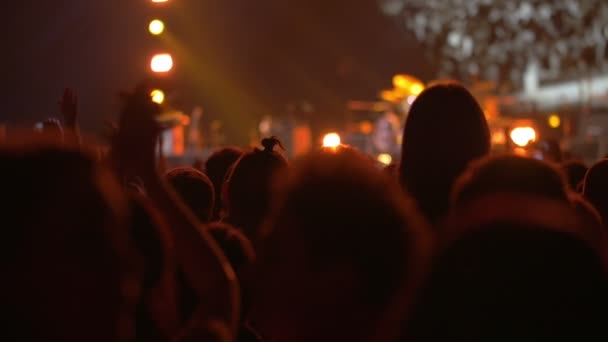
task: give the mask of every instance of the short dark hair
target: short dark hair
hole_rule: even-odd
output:
[[[1,300],[11,315],[9,325],[4,324],[1,334],[5,339],[18,329],[19,339],[50,340],[88,339],[96,341],[115,340],[119,335],[116,324],[120,308],[135,298],[125,301],[124,282],[138,266],[126,229],[126,201],[117,181],[110,172],[76,147],[43,145],[37,142],[21,146],[21,140],[17,146],[0,145],[0,186],[3,192],[3,223],[12,227],[4,231],[0,262],[5,272]],[[91,331],[97,331],[96,337],[88,338]]]
[[[593,165],[588,171],[585,177],[583,188],[583,195],[599,212],[605,225],[608,221],[608,159],[604,159]]]
[[[510,155],[505,156],[488,157],[475,162],[458,178],[454,185],[452,197],[452,203],[458,205],[473,199],[481,195],[488,195],[498,193],[512,193],[541,196],[559,200],[568,201],[568,196],[566,180],[561,170],[549,163],[535,159]]]
[[[353,267],[360,281],[361,292],[360,301],[373,308],[383,307],[399,287],[412,276],[412,265],[421,261],[419,252],[423,247],[420,234],[425,230],[424,222],[393,182],[366,157],[357,152],[347,150],[343,152],[319,152],[296,162],[285,182],[279,185],[282,202],[278,203],[265,230],[266,243],[260,251],[273,258],[281,258],[282,253],[289,253],[290,246],[280,246],[291,236],[302,242],[307,252],[307,263],[314,269],[321,271],[339,265]]]
[[[207,176],[201,172],[191,167],[181,167],[170,170],[166,175],[167,180],[175,190],[184,202],[200,221],[206,223],[211,221],[215,198],[215,191],[213,185]]]
[[[287,161],[283,156],[274,150],[275,145],[281,145],[276,138],[263,139],[264,149],[255,149],[242,155],[240,159],[234,164],[226,180],[226,203],[228,211],[229,222],[243,231],[248,238],[255,244],[257,239],[259,226],[266,215],[274,198],[272,188],[276,174],[287,168]]]
[[[238,159],[243,155],[243,151],[236,147],[225,147],[212,153],[205,162],[204,167],[205,174],[210,178],[215,190],[215,206],[213,214],[213,219],[216,220],[220,219],[220,214],[223,204],[221,199],[223,184],[231,168]]]
[[[208,225],[207,228],[210,234],[218,244],[229,261],[232,267],[237,274],[244,266],[252,264],[255,260],[255,253],[252,245],[248,238],[237,229],[225,223],[219,222],[215,222]]]
[[[572,191],[576,191],[579,189],[579,185],[583,182],[588,169],[584,162],[577,160],[570,160],[562,164],[562,168],[567,176],[568,183]]]
[[[586,340],[605,339],[605,308],[608,304],[608,284],[602,260],[592,247],[571,233],[548,227],[501,221],[479,226],[469,226],[466,233],[445,246],[437,254],[431,273],[414,310],[413,318],[409,323],[404,340],[418,341],[465,340],[469,341],[560,340]]]

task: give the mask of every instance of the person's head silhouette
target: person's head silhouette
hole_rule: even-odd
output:
[[[471,161],[488,154],[490,149],[490,133],[484,113],[476,100],[470,92],[460,84],[452,82],[434,84],[420,94],[412,105],[404,128],[400,169],[400,181],[407,191],[414,197],[423,213],[432,221],[436,221],[446,213],[449,205],[449,194],[454,181]]]
[[[608,159],[603,160],[598,162],[590,168],[585,177],[583,185],[583,195],[598,211],[602,217],[602,221],[606,224],[608,217]]]
[[[221,198],[223,184],[231,168],[238,159],[242,156],[243,152],[241,149],[234,147],[226,147],[212,153],[204,163],[204,171],[213,184],[215,191],[215,205],[213,219],[215,220],[219,220],[223,209],[224,210]]]
[[[425,244],[420,238],[425,228],[423,222],[392,180],[367,157],[351,149],[323,150],[294,163],[288,176],[277,185],[281,199],[273,210],[266,227],[260,250],[257,295],[254,300],[253,310],[257,313],[262,331],[279,340],[368,340],[392,303],[399,302],[397,293],[415,277],[416,264],[423,261],[421,250]],[[388,327],[382,334],[392,330]]]
[[[452,194],[452,205],[458,205],[485,195],[505,193],[512,193],[522,195],[529,195],[545,197],[565,201],[569,201],[566,180],[561,170],[549,163],[530,158],[511,155],[489,157],[473,162],[461,176],[455,181]]]
[[[574,191],[577,191],[581,188],[579,187],[583,181],[588,169],[584,162],[577,160],[571,160],[562,164],[562,167],[567,177],[570,188]]]
[[[181,167],[170,170],[165,177],[183,201],[201,222],[206,223],[211,221],[215,202],[215,193],[214,186],[206,175],[199,171],[191,167]]]
[[[224,186],[224,200],[228,215],[228,222],[244,232],[247,237],[255,244],[257,238],[259,226],[266,215],[273,199],[271,188],[276,174],[287,168],[287,161],[283,156],[274,150],[276,145],[280,145],[280,141],[273,137],[262,140],[263,149],[255,149],[242,155],[233,166],[226,179]]]

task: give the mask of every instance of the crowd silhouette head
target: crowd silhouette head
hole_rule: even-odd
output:
[[[283,148],[280,142],[276,137],[262,139],[263,149],[254,148],[252,151],[244,153],[234,164],[226,179],[225,184],[224,200],[228,215],[228,222],[242,230],[248,238],[254,241],[257,240],[258,230],[273,201],[271,188],[276,175],[287,168],[287,161],[279,152],[275,151],[275,147]]]
[[[259,266],[261,270],[258,298],[263,303],[258,306],[262,322],[273,321],[269,332],[282,340],[307,340],[323,330],[325,338],[339,337],[364,340],[374,335],[373,327],[394,300],[398,299],[398,292],[416,277],[416,264],[423,260],[423,222],[390,179],[366,156],[350,149],[323,151],[295,162],[287,177],[277,186],[281,191],[280,199],[273,211],[267,227]]]
[[[181,167],[170,170],[166,175],[167,180],[173,187],[184,202],[202,223],[207,223],[212,221],[215,204],[215,192],[213,184],[205,174],[193,168],[187,167]]]
[[[419,95],[412,105],[407,118],[403,134],[400,170],[400,180],[405,189],[415,198],[421,211],[434,223],[446,214],[449,204],[449,196],[453,182],[465,169],[470,162],[488,154],[490,150],[490,134],[484,113],[477,101],[466,88],[456,82],[441,82],[430,86]]]
[[[0,142],[0,183],[5,200],[0,208],[5,228],[0,261],[5,272],[0,293],[7,316],[0,331],[3,340],[84,341],[362,341],[431,341],[606,340],[605,313],[608,303],[608,237],[604,226],[608,216],[608,159],[587,168],[580,161],[558,164],[562,154],[554,143],[549,162],[508,154],[490,156],[489,128],[482,110],[471,94],[459,83],[443,82],[429,86],[413,103],[403,133],[402,159],[389,167],[349,145],[322,148],[289,162],[283,154],[281,143],[275,136],[261,140],[261,147],[245,150],[229,147],[210,154],[205,162],[197,155],[197,168],[177,166],[166,172],[165,163],[175,163],[159,151],[162,128],[156,118],[162,109],[151,101],[146,85],[123,97],[124,104],[110,145],[102,155],[78,135],[76,96],[67,91],[62,106],[66,131],[57,119],[27,134],[10,134]]]

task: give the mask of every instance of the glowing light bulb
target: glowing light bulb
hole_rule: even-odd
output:
[[[553,114],[555,115],[550,115],[548,119],[548,123],[551,128],[556,128],[560,127],[561,123],[561,118],[557,115]]]
[[[150,95],[153,102],[158,104],[162,104],[165,100],[165,94],[162,90],[158,89],[156,89],[152,91]]]
[[[517,146],[524,147],[528,145],[532,142],[536,141],[537,135],[535,130],[531,127],[517,127],[511,131],[510,136],[512,140]]]
[[[162,53],[164,54],[158,54],[154,56],[153,57],[151,61],[150,66],[152,71],[158,73],[162,73],[169,72],[173,67],[173,60],[171,55],[167,53]]]
[[[390,165],[392,162],[392,156],[389,154],[380,154],[379,156],[378,154],[377,160],[381,163],[385,165]]]
[[[421,84],[417,83],[410,85],[410,91],[413,95],[417,96],[424,91],[424,86]]]
[[[324,136],[323,141],[323,147],[335,148],[340,146],[341,144],[341,139],[338,133],[329,133]]]
[[[159,35],[163,33],[165,29],[165,25],[164,22],[158,19],[153,19],[149,24],[149,32],[153,35]]]

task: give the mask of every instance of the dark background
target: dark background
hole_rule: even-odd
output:
[[[164,49],[174,54],[176,67],[164,86],[172,92],[172,103],[188,112],[195,104],[204,105],[208,116],[222,119],[227,125],[233,141],[241,143],[246,131],[262,114],[283,114],[288,103],[306,101],[314,103],[317,119],[329,123],[343,117],[346,100],[373,99],[381,89],[391,87],[391,76],[398,72],[409,73],[427,80],[435,73],[426,62],[418,44],[398,29],[390,19],[382,15],[375,0],[172,0],[164,6],[153,6],[148,0],[20,0],[3,4],[5,16],[0,27],[3,39],[2,108],[0,118],[3,122],[34,122],[57,114],[57,101],[65,86],[75,87],[80,95],[83,128],[96,131],[101,123],[118,110],[118,91],[129,89],[138,81],[150,76],[148,66],[150,55]],[[161,40],[147,33],[147,23],[154,17],[161,17],[169,28]]]

